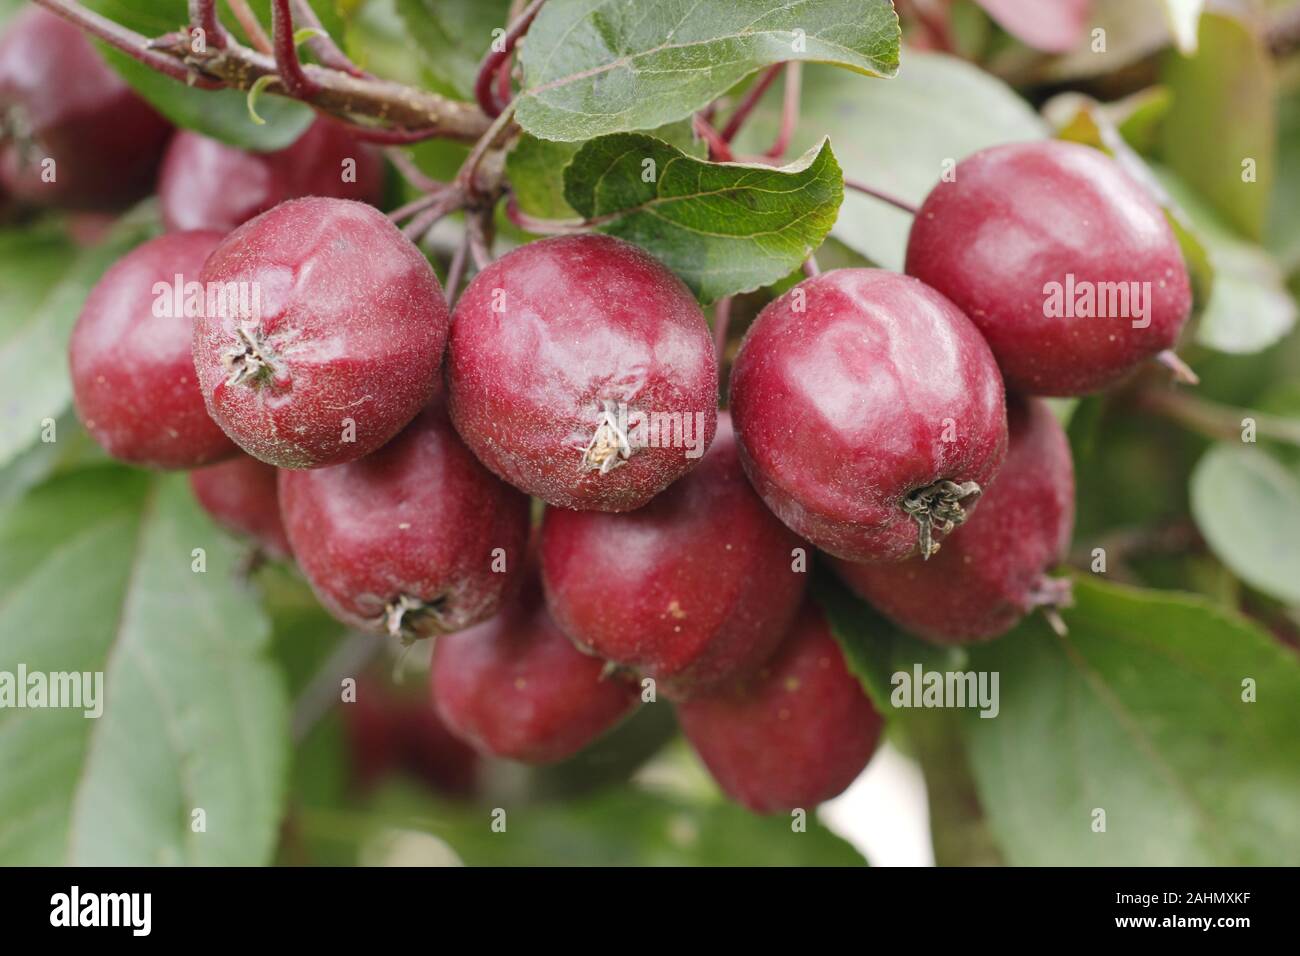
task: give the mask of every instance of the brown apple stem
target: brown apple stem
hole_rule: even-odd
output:
[[[969,481],[958,483],[944,478],[930,485],[913,491],[902,501],[902,508],[917,521],[919,549],[924,561],[941,549],[937,536],[946,534],[964,523],[981,493],[981,487],[975,482]]]
[[[1199,385],[1199,378],[1189,365],[1184,362],[1171,348],[1162,351],[1155,356],[1155,361],[1170,371],[1177,382],[1190,385]]]

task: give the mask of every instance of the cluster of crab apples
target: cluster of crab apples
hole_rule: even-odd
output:
[[[641,248],[602,234],[566,235],[523,244],[476,274],[451,312],[429,261],[379,210],[379,158],[323,119],[284,152],[250,155],[182,131],[169,142],[157,188],[168,231],[122,257],[90,293],[69,345],[76,408],[88,432],[115,458],[146,467],[189,470],[196,498],[218,521],[296,563],[325,608],[352,628],[413,639],[433,636],[432,698],[449,729],[484,753],[535,763],[564,760],[659,695],[675,706],[685,734],[727,794],[757,812],[812,806],[842,791],[871,759],[883,725],[808,591],[809,576],[830,571],[909,633],[944,644],[999,636],[1036,607],[1068,603],[1068,582],[1047,576],[1069,543],[1074,513],[1073,465],[1064,433],[1042,396],[1080,395],[1110,386],[1174,343],[1192,305],[1187,272],[1161,209],[1105,154],[1061,141],[1012,144],[973,154],[932,191],[915,218],[903,273],[855,267],[812,276],[769,303],[748,329],[730,371],[729,410],[719,410],[719,363],[706,317],[685,284]],[[1053,282],[1089,292],[1055,310],[1044,301]],[[369,172],[346,184],[336,177],[342,155]]]

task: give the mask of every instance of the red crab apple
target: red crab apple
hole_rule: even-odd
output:
[[[426,695],[407,693],[370,678],[362,678],[357,681],[356,700],[345,705],[343,711],[354,782],[360,789],[367,790],[394,771],[402,771],[422,781],[439,794],[468,797],[475,790],[480,759],[475,751],[450,732]]]
[[[892,564],[854,564],[833,560],[833,567],[848,586],[907,631],[937,643],[958,644],[990,639],[1007,631],[1035,607],[1069,604],[1069,580],[1049,578],[1045,572],[1065,556],[1074,521],[1074,475],[1068,439],[1049,407],[1042,400],[1014,398],[1009,402],[1010,444],[1005,463],[970,520],[947,539],[939,553],[927,562],[913,560]]]
[[[515,486],[557,507],[624,512],[641,506],[696,464],[712,440],[716,423],[717,369],[707,323],[689,290],[661,263],[631,244],[601,234],[549,238],[517,248],[477,275],[460,298],[453,320],[447,368],[452,418],[467,444],[491,470]]]
[[[720,412],[715,440],[700,465],[640,510],[621,514],[548,508],[542,527],[540,552],[548,605],[558,624],[580,645],[603,658],[655,678],[670,696],[684,696],[697,689],[754,668],[769,656],[785,634],[802,600],[807,574],[794,570],[795,552],[803,543],[764,506],[742,473],[729,415]]]
[[[192,491],[197,501],[216,523],[233,533],[253,540],[270,556],[279,559],[291,558],[291,550],[280,514],[277,486],[277,469],[245,455],[239,454],[231,460],[191,471],[189,478]]]
[[[540,582],[531,572],[519,594],[497,617],[468,630],[440,637],[435,644],[432,665],[433,698],[440,715],[453,732],[483,753],[536,764],[552,763],[573,755],[614,726],[637,705],[638,686],[617,673],[607,673],[604,661],[578,651],[547,613]]]
[[[308,196],[323,196],[377,204],[383,196],[384,170],[381,156],[373,146],[359,142],[339,124],[325,117],[315,120],[295,142],[283,149],[263,154],[242,150],[192,131],[180,130],[168,146],[159,176],[158,191],[164,223],[169,230],[201,229],[231,230],[285,200]]]
[[[821,610],[808,601],[777,652],[756,674],[680,704],[678,714],[684,733],[725,793],[757,814],[811,807],[839,794],[857,777],[877,748],[883,721],[848,668]]]
[[[433,397],[450,319],[438,281],[424,256],[384,215],[368,205],[348,200],[313,197],[287,201],[236,229],[212,252],[200,276],[208,290],[227,290],[224,308],[207,308],[194,325],[193,360],[210,414],[243,449],[253,456],[282,468],[314,468],[355,460],[383,446]]]
[[[77,26],[45,10],[30,7],[18,14],[0,38],[0,183],[16,200],[32,205],[79,209],[118,209],[146,195],[150,190],[171,127],[106,64]]]
[[[1138,364],[1172,347],[1192,307],[1189,278],[1176,240],[1158,204],[1112,160],[1098,150],[1058,140],[993,146],[958,163],[953,180],[939,183],[927,197],[912,224],[905,270],[948,296],[979,327],[996,356],[1009,389],[1031,395],[1070,396],[1096,391],[1121,379]]]
[[[731,407],[745,471],[768,506],[794,531],[830,553],[847,559],[893,561],[932,550],[938,539],[964,520],[1001,463],[1007,441],[1004,390],[993,356],[973,325],[946,298],[913,278],[876,269],[842,269],[808,279],[767,306],[746,334],[731,373]]]
[[[109,268],[90,292],[70,337],[69,360],[75,407],[90,436],[114,458],[135,464],[168,469],[193,468],[232,456],[238,451],[207,413],[192,362],[190,349],[192,317],[187,317],[183,301],[178,304],[173,292],[179,274],[182,287],[197,278],[205,258],[223,237],[214,231],[165,234],[138,246]]]
[[[296,560],[322,604],[341,621],[355,628],[412,639],[466,628],[494,614],[520,579],[530,524],[529,500],[487,472],[461,443],[450,424],[441,400],[435,400],[394,441],[364,459],[329,468],[279,473],[279,492],[284,523]]]

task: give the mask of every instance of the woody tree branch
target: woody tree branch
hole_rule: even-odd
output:
[[[477,105],[453,101],[433,93],[379,79],[351,75],[346,72],[312,64],[298,64],[307,89],[297,97],[281,75],[274,57],[242,46],[227,34],[223,49],[207,43],[203,52],[195,52],[186,34],[172,34],[153,41],[87,9],[73,0],[34,0],[38,4],[67,19],[140,62],[172,78],[207,89],[228,87],[246,92],[261,81],[260,92],[297,99],[330,114],[350,119],[364,117],[385,124],[381,127],[360,126],[361,130],[403,141],[440,137],[472,142],[480,138],[493,122]]]

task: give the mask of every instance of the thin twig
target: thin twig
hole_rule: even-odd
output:
[[[492,263],[491,245],[492,241],[491,230],[491,210],[477,210],[467,217],[467,232],[470,255],[476,270],[480,272],[488,267]]]
[[[415,131],[465,141],[477,140],[491,125],[487,117],[474,105],[454,101],[438,95],[380,79],[361,78],[313,64],[302,65],[303,73],[317,91],[306,100],[309,104],[336,115],[361,115],[391,123],[403,134]],[[269,78],[263,92],[291,96],[280,76],[274,58],[232,42],[226,50],[197,55],[181,40],[165,43],[154,42],[154,48],[171,57],[174,65],[185,65],[199,71],[202,78],[223,81],[227,86],[247,91],[262,77]],[[38,0],[42,3],[76,7],[70,0]]]
[[[713,329],[715,349],[719,370],[720,377],[725,358],[725,354],[733,303],[733,297],[726,296],[716,301],[714,309],[714,325]]]
[[[323,24],[307,0],[292,0],[293,13],[301,26],[319,31],[319,35],[311,37],[307,42],[308,47],[322,65],[347,73],[355,77],[364,78],[370,75],[357,67],[335,43],[325,30]]]
[[[1253,420],[1256,436],[1300,447],[1300,422],[1290,419],[1250,409],[1219,404],[1202,399],[1188,392],[1161,388],[1148,388],[1137,393],[1137,406],[1164,416],[1210,438],[1229,441],[1241,441],[1246,419]]]
[[[814,255],[810,255],[802,265],[802,270],[806,278],[814,278],[822,273]]]
[[[384,645],[383,638],[368,634],[354,633],[343,639],[322,665],[296,701],[292,718],[291,735],[294,742],[299,743],[305,739],[322,717],[341,701],[340,692],[342,680],[349,677],[357,678]]]
[[[418,243],[429,230],[444,217],[464,207],[466,200],[464,193],[456,186],[448,186],[437,194],[436,201],[413,219],[403,229],[403,233],[413,241]]]
[[[204,31],[204,43],[218,49],[223,49],[227,44],[227,35],[218,18],[216,10],[216,0],[189,0],[188,7],[191,27]]]
[[[425,174],[405,151],[396,147],[391,147],[385,150],[385,155],[411,185],[422,192],[430,192],[442,188],[445,184],[438,182]]]
[[[444,291],[446,299],[449,305],[454,305],[457,297],[457,292],[463,277],[468,259],[470,240],[467,232],[453,255],[449,267],[446,286]]]
[[[434,190],[389,212],[387,216],[390,220],[396,223],[433,206],[439,199],[441,190]]]
[[[227,4],[236,20],[244,31],[254,48],[263,53],[272,54],[273,50],[270,38],[246,0],[226,0]]]
[[[1190,385],[1199,385],[1200,381],[1194,370],[1171,349],[1167,349],[1162,351],[1155,356],[1155,361],[1170,371],[1174,380],[1180,383]]]
[[[730,162],[733,158],[732,152],[729,145],[707,119],[700,113],[696,113],[693,118],[695,132],[708,146],[710,160],[718,162]]]
[[[39,5],[77,25],[92,35],[154,70],[181,82],[205,89],[221,89],[222,83],[211,78],[203,76],[190,69],[181,61],[152,49],[148,38],[80,5],[74,0],[33,0]]]
[[[319,92],[319,87],[308,78],[299,59],[294,38],[293,19],[289,0],[272,0],[272,32],[277,68],[282,82],[289,95],[297,99],[308,100]]]
[[[732,142],[764,94],[770,87],[785,67],[786,63],[779,63],[765,70],[748,90],[721,132],[722,139],[728,143]]]
[[[520,209],[516,195],[510,193],[506,200],[506,215],[508,220],[522,230],[538,235],[557,235],[574,234],[589,231],[590,225],[584,220],[579,219],[563,220],[547,220],[531,216]]]
[[[508,25],[499,50],[490,50],[481,62],[475,85],[475,96],[481,109],[490,117],[498,117],[507,105],[503,102],[498,102],[493,87],[502,64],[510,57],[518,41],[524,34],[533,21],[545,0],[532,0],[519,16]]]
[[[777,138],[771,147],[764,154],[771,158],[781,158],[788,148],[799,121],[800,111],[802,63],[796,61],[790,63],[785,73],[783,105],[781,123]]]
[[[857,180],[844,177],[844,186],[894,206],[912,215],[916,215],[919,209],[908,202],[883,191],[867,185]]]
[[[480,197],[484,195],[476,176],[479,166],[488,152],[503,145],[518,130],[513,121],[514,105],[508,105],[476,142],[457,174],[456,181],[464,192],[471,197]]]

